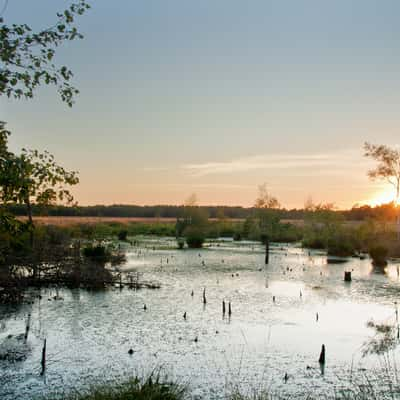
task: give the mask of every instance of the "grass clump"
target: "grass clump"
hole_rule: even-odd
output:
[[[124,383],[117,384],[112,386],[107,386],[95,388],[84,394],[78,393],[65,398],[68,400],[182,400],[186,392],[186,388],[176,383],[165,381],[160,381],[160,377],[152,375],[144,381],[143,381],[138,378],[134,378]]]
[[[365,344],[362,352],[363,356],[371,354],[383,355],[396,348],[398,343],[396,336],[397,327],[392,324],[384,323],[376,323],[371,320],[367,322],[367,327],[372,329],[375,331],[375,335],[367,342]]]
[[[268,391],[255,391],[249,394],[244,394],[239,391],[241,390],[235,389],[232,393],[227,396],[226,400],[271,400],[275,399],[271,395],[266,392]]]

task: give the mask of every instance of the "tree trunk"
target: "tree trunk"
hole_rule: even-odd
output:
[[[269,238],[266,238],[265,247],[266,247],[265,252],[265,264],[269,264]]]
[[[29,198],[29,196],[26,200],[27,212],[29,226],[30,232],[30,244],[31,248],[33,248],[34,234],[33,229],[34,225],[33,227],[32,207]]]
[[[28,196],[25,202],[27,207],[27,212],[29,229],[30,243],[30,247],[33,255],[34,237],[34,229],[32,213],[32,207]],[[36,263],[35,265],[35,260],[33,260],[33,279],[37,279],[37,273],[38,271]]]
[[[397,238],[399,242],[400,240],[400,208],[398,205],[397,208],[397,216],[396,220],[397,226]]]
[[[396,195],[395,208],[397,212],[396,220],[397,226],[397,238],[399,242],[400,240],[400,206],[399,202],[400,192],[400,180],[398,180],[397,183],[396,191]]]

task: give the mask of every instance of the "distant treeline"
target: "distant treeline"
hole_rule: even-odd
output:
[[[183,215],[184,205],[170,205],[147,206],[129,205],[114,205],[76,206],[72,207],[55,205],[43,207],[33,205],[33,215],[40,216],[71,216],[94,217],[128,217],[151,218],[176,218]],[[390,221],[395,220],[396,215],[396,211],[392,204],[388,204],[375,207],[366,206],[356,206],[349,210],[338,210],[334,212],[340,214],[347,220],[358,221],[369,219],[378,219]],[[245,219],[253,214],[254,210],[253,206],[248,208],[239,206],[201,206],[208,214],[209,218]],[[313,211],[301,209],[281,209],[276,211],[280,214],[280,219],[305,219]],[[10,205],[9,210],[15,215],[26,215],[26,208],[22,205]]]

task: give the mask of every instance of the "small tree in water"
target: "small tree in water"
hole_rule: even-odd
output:
[[[393,203],[394,207],[397,207],[397,232],[398,240],[400,240],[400,212],[399,207],[400,195],[400,150],[393,149],[384,145],[375,145],[366,142],[364,145],[364,156],[374,159],[377,163],[377,167],[367,172],[370,179],[375,180],[377,179],[387,181],[394,189],[394,196]]]
[[[206,211],[197,205],[197,199],[195,194],[192,194],[185,202],[182,217],[177,219],[176,228],[176,234],[179,246],[179,238],[185,237],[189,247],[196,248],[202,247],[206,236],[208,225],[208,216]]]
[[[279,213],[277,212],[280,208],[280,204],[276,197],[272,196],[268,191],[266,182],[258,187],[259,194],[255,202],[254,206],[256,210],[256,218],[258,221],[261,241],[265,242],[269,236],[270,237],[277,228],[279,224],[280,218]]]

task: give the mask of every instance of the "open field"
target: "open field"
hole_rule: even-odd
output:
[[[54,216],[37,216],[33,218],[37,224],[42,225],[70,226],[74,225],[85,224],[112,223],[120,223],[125,224],[137,222],[138,223],[175,223],[177,218],[154,218],[132,217],[100,217],[60,216],[62,217]],[[22,220],[26,220],[26,217],[19,217],[18,219]]]
[[[281,219],[280,222],[282,223],[286,223],[301,227],[305,226],[305,220],[301,219]],[[347,220],[343,222],[343,225],[347,227],[353,227],[355,228],[361,225],[367,221],[359,220]],[[387,231],[395,231],[396,229],[396,223],[394,222],[386,222],[385,224]]]
[[[69,226],[84,224],[113,223],[119,223],[123,224],[136,223],[150,224],[157,223],[175,223],[177,219],[174,217],[162,217],[158,218],[146,217],[100,217],[78,216],[33,216],[35,223],[42,225]],[[235,222],[240,222],[245,220],[243,219],[227,219],[224,221]],[[22,221],[26,221],[28,217],[19,216],[18,219]],[[210,218],[209,221],[217,221],[218,219],[214,218]]]
[[[137,223],[151,224],[156,223],[176,223],[176,217],[163,217],[159,218],[145,217],[99,217],[77,216],[35,216],[34,219],[35,223],[42,225],[69,226],[84,224],[88,224],[92,225],[100,223],[120,223],[122,224]],[[280,223],[288,223],[302,228],[306,222],[302,219],[282,219]],[[362,224],[365,221],[345,221],[343,225],[356,227]],[[387,231],[396,231],[396,224],[392,222],[385,223]],[[239,218],[235,219],[226,219],[226,221],[233,222],[242,222],[245,220]],[[26,217],[18,217],[19,220],[26,220]],[[218,219],[214,218],[210,218],[209,221],[217,221]]]

